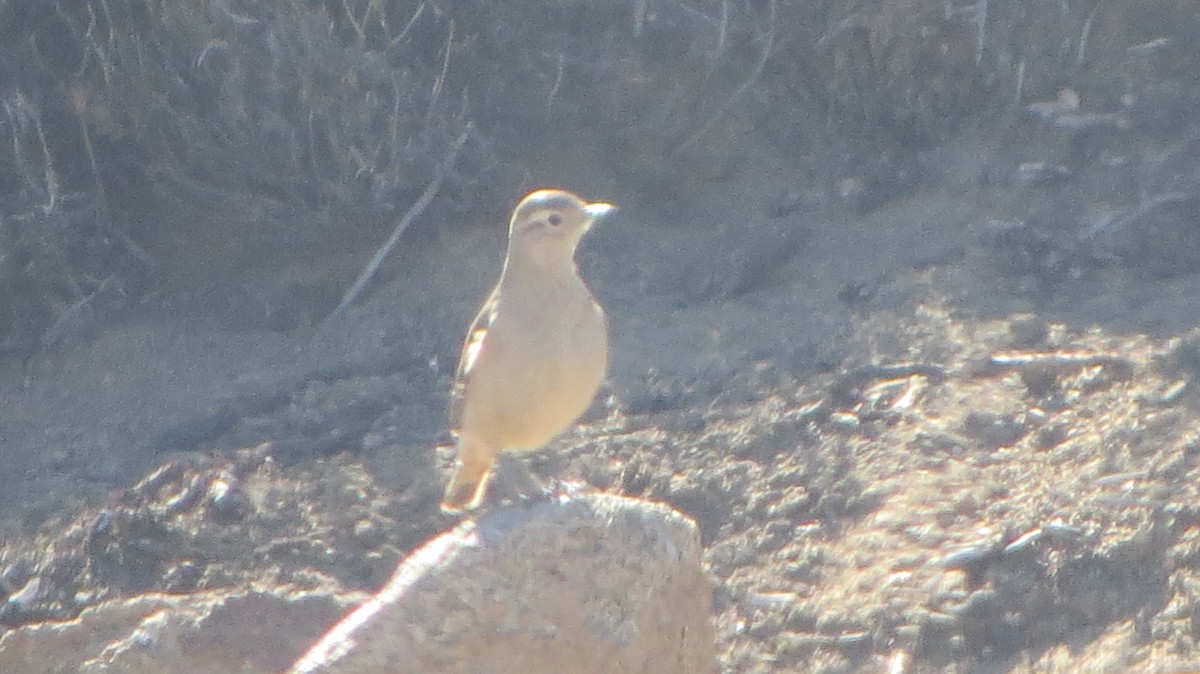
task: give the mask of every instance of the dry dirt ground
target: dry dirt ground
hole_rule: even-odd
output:
[[[1016,109],[1004,122],[912,159],[910,187],[867,208],[855,203],[859,175],[827,175],[816,158],[763,165],[663,203],[642,195],[625,199],[611,176],[564,183],[589,197],[620,202],[624,210],[586,241],[580,264],[610,312],[615,354],[609,384],[581,425],[529,461],[540,476],[584,481],[593,488],[665,501],[697,518],[703,532],[724,672],[1183,672],[1200,670],[1200,395],[1200,275],[1168,255],[1196,241],[1194,210],[1182,234],[1163,243],[1149,224],[1172,221],[1164,201],[1138,213],[1112,211],[1107,230],[1083,214],[1103,211],[1108,176],[1144,158],[1114,142],[1104,167],[1066,177],[1021,164],[1057,161],[1047,148],[1062,138]],[[489,224],[410,241],[397,252],[388,281],[342,319],[281,332],[263,328],[272,312],[301,311],[323,268],[358,269],[365,256],[297,260],[290,269],[251,269],[194,294],[173,292],[110,324],[68,335],[23,362],[6,362],[0,384],[4,470],[0,472],[0,584],[4,627],[68,616],[103,598],[158,589],[176,592],[259,583],[374,590],[407,551],[453,523],[435,510],[448,463],[442,410],[462,329],[500,264],[504,203]]]

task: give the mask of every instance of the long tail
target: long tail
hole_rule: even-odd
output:
[[[481,443],[469,441],[465,438],[460,438],[455,471],[447,486],[440,506],[442,511],[453,514],[476,508],[483,499],[491,476],[496,453],[493,449]]]

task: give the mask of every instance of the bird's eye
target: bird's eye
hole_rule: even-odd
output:
[[[548,216],[548,223],[553,227],[559,227],[562,223],[562,219],[560,215],[556,214],[552,214]]]

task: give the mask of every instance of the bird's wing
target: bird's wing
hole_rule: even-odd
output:
[[[451,432],[457,434],[461,424],[463,411],[465,406],[465,396],[471,372],[482,347],[488,330],[495,317],[499,294],[498,285],[491,293],[469,326],[462,348],[455,375],[455,380],[451,388],[449,410],[449,428]]]

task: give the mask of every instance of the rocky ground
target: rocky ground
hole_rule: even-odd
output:
[[[1016,274],[985,203],[1028,188],[1007,186],[954,195],[943,189],[915,195],[864,216],[800,212],[779,218],[780,226],[805,230],[793,252],[764,269],[750,244],[725,231],[737,216],[768,218],[773,186],[756,181],[692,207],[702,238],[636,204],[589,242],[582,263],[611,311],[616,354],[609,388],[579,428],[530,461],[546,477],[582,480],[593,488],[665,501],[698,518],[714,583],[713,609],[726,671],[1182,671],[1197,666],[1197,465],[1200,431],[1195,385],[1200,345],[1186,328],[1200,317],[1200,278],[1144,279],[1117,265],[1087,267],[1046,287],[1032,273]],[[6,424],[27,434],[9,437],[4,548],[5,625],[68,617],[103,598],[153,591],[186,592],[263,583],[368,590],[378,586],[405,552],[451,523],[434,505],[451,455],[433,449],[444,437],[440,408],[461,323],[496,267],[499,227],[424,251],[400,277],[338,326],[289,334],[247,332],[159,310],[9,368],[5,391]],[[150,474],[131,488],[112,485],[103,478],[140,471]]]

